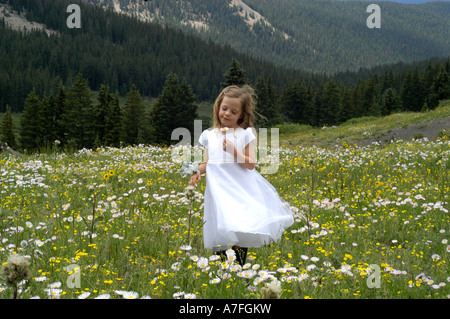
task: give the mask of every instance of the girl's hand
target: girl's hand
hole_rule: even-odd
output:
[[[233,142],[227,139],[224,139],[223,142],[223,151],[227,152],[234,156],[236,152],[236,150]]]
[[[189,184],[191,186],[192,186],[196,187],[198,182],[202,181],[201,180],[201,176],[200,172],[197,172],[193,174],[190,179]]]

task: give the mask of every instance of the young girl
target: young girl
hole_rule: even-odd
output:
[[[203,131],[199,138],[199,143],[206,148],[205,161],[199,165],[197,172],[192,175],[189,184],[195,186],[201,179],[201,174],[206,173],[206,186],[204,198],[204,242],[205,248],[210,248],[217,252],[221,253],[230,248],[234,249],[236,253],[236,260],[243,266],[247,252],[247,247],[258,247],[278,241],[285,229],[293,224],[293,216],[287,207],[283,203],[274,187],[255,170],[256,156],[256,137],[253,131],[254,111],[255,103],[252,97],[253,90],[249,87],[228,86],[220,93],[214,104],[214,128]]]

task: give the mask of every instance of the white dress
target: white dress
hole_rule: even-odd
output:
[[[206,169],[206,186],[204,198],[204,248],[210,248],[216,251],[227,249],[235,245],[243,247],[258,247],[279,241],[285,229],[293,224],[293,215],[287,205],[283,203],[274,187],[255,169],[251,170],[242,167],[234,160],[233,156],[223,150],[223,141],[225,137],[233,142],[237,150],[243,153],[248,143],[256,143],[256,137],[250,128],[245,129],[239,128],[224,134],[217,129],[211,129],[203,131],[199,138],[199,143],[208,149],[208,161]]]

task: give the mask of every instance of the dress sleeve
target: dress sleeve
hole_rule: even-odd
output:
[[[256,136],[254,132],[254,128],[249,127],[245,130],[244,143],[244,147],[246,147],[249,143],[253,142],[256,146]]]
[[[201,134],[199,138],[199,142],[202,146],[207,147],[208,145],[208,137],[207,139],[208,130],[204,130]]]

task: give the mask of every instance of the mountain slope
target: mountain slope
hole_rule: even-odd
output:
[[[145,21],[157,21],[177,27],[206,39],[211,39],[217,43],[228,44],[241,52],[272,61],[281,66],[315,72],[328,74],[401,61],[408,62],[435,57],[447,57],[450,51],[450,2],[436,2],[414,5],[410,5],[387,2],[380,3],[381,11],[381,29],[368,29],[366,21],[370,14],[365,11],[369,3],[358,1],[312,0],[183,0],[148,1],[130,0],[83,0],[90,3],[119,12],[133,15]]]

